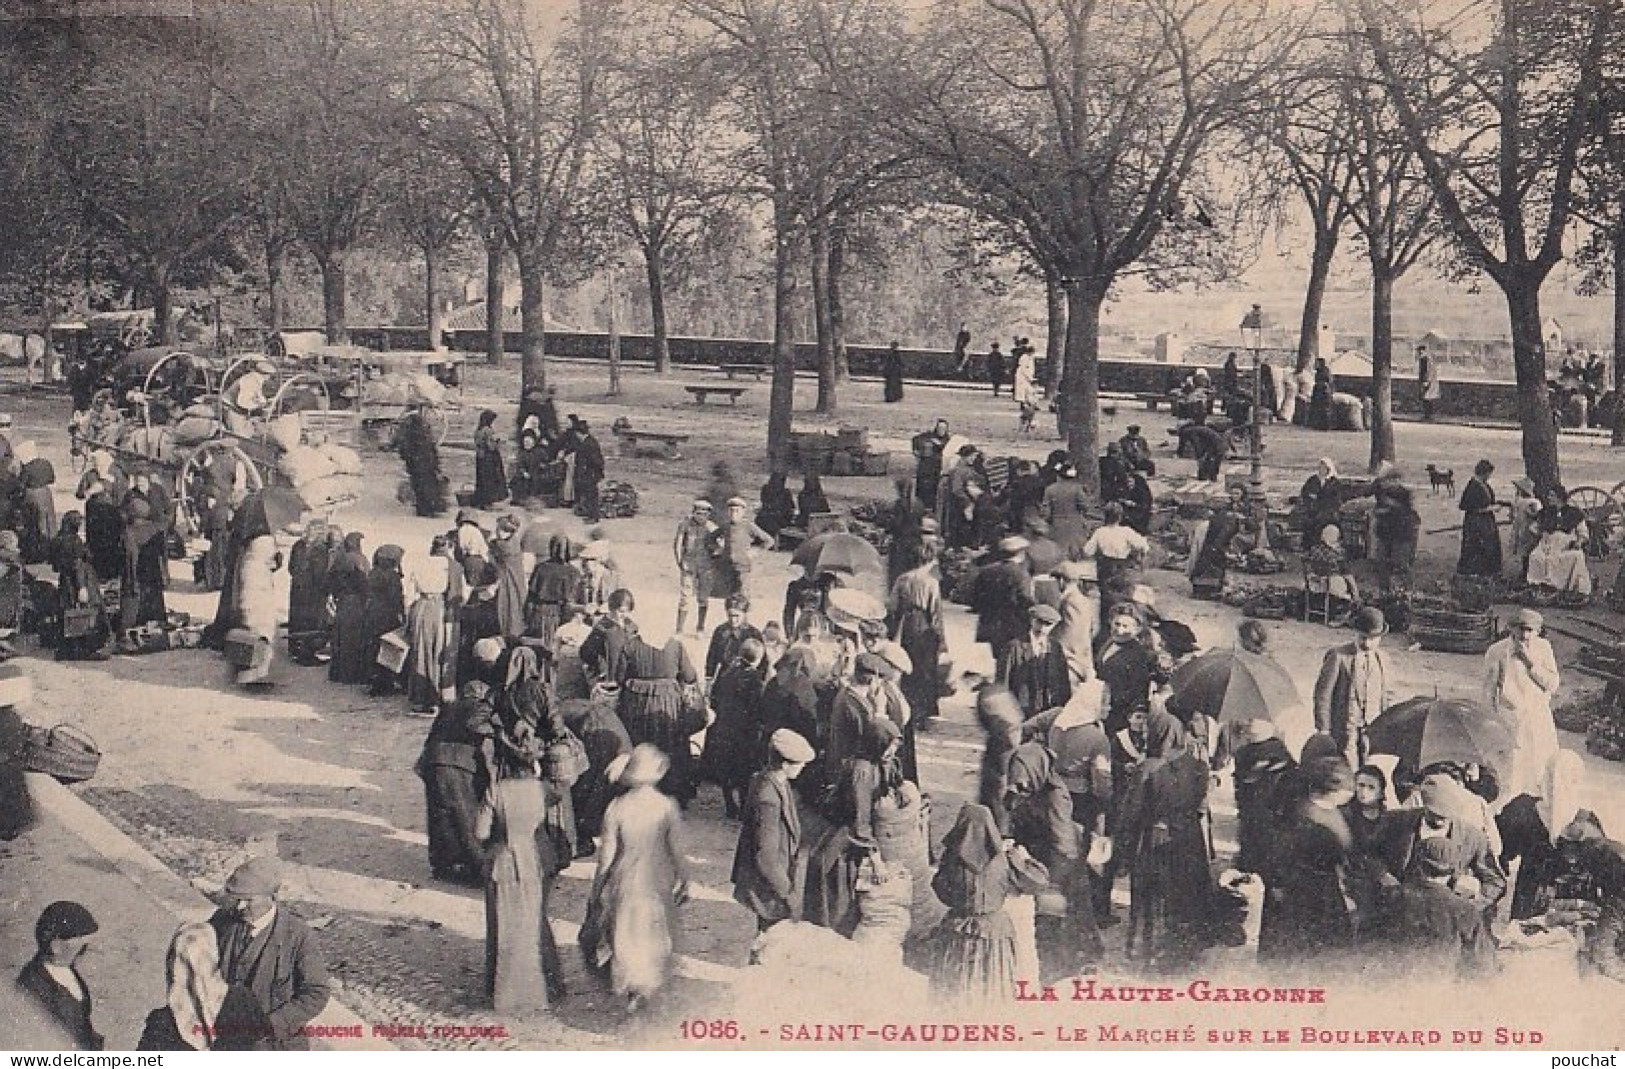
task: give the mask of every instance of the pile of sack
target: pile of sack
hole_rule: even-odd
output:
[[[176,443],[186,446],[196,445],[218,436],[221,430],[221,425],[214,405],[207,402],[198,402],[183,410],[178,419],[171,428]]]
[[[335,443],[304,445],[297,443],[283,451],[277,462],[278,473],[290,484],[308,510],[318,510],[354,500],[360,494],[365,473],[361,458],[356,451]]]
[[[387,373],[377,380],[369,381],[364,388],[367,401],[376,403],[412,405],[416,404],[439,405],[445,403],[447,391],[445,386],[426,373]]]

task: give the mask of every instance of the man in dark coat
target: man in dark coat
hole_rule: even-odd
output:
[[[1109,702],[1105,725],[1108,735],[1115,735],[1129,726],[1130,715],[1136,710],[1147,708],[1151,686],[1158,672],[1157,660],[1145,643],[1141,620],[1128,605],[1111,614],[1106,624],[1108,639],[1100,650],[1098,676],[1108,686]]]
[[[1469,847],[1448,838],[1421,839],[1413,854],[1411,867],[1372,940],[1377,958],[1406,974],[1441,978],[1482,976],[1495,970],[1495,947],[1485,912],[1476,895],[1455,888],[1459,870],[1466,864]]]
[[[1443,772],[1426,775],[1419,789],[1423,800],[1422,808],[1391,811],[1379,836],[1379,852],[1384,865],[1394,878],[1403,882],[1436,875],[1432,867],[1443,855],[1453,860],[1448,874],[1454,890],[1472,898],[1487,917],[1492,915],[1507,889],[1506,875],[1490,846],[1485,832],[1467,820],[1462,803],[1471,799],[1467,791]],[[1427,844],[1432,839],[1447,839],[1452,846],[1448,854],[1430,853]]]
[[[1191,423],[1178,428],[1179,444],[1179,456],[1193,456],[1197,462],[1196,478],[1201,481],[1213,481],[1217,479],[1228,450],[1224,436],[1204,423]]]
[[[1362,768],[1369,753],[1366,726],[1386,709],[1387,665],[1379,646],[1388,626],[1380,609],[1368,607],[1357,613],[1353,624],[1358,636],[1356,641],[1327,650],[1314,690],[1313,708],[1316,731],[1329,735],[1351,769]]]
[[[1054,607],[1040,604],[1028,609],[1029,633],[1024,639],[1011,643],[999,663],[997,679],[1007,686],[1022,708],[1025,718],[1030,719],[1046,711],[1064,705],[1071,695],[1070,675],[1063,651],[1052,635],[1061,616]]]
[[[1007,648],[1028,632],[1028,610],[1033,604],[1030,576],[1027,571],[1025,556],[1027,541],[1019,536],[1010,536],[1000,541],[997,552],[1000,559],[983,567],[974,578],[969,606],[978,617],[974,641],[988,643],[992,648],[995,664],[1003,664]]]
[[[605,477],[605,460],[601,447],[585,421],[579,421],[575,427],[578,433],[575,449],[574,483],[576,496],[576,512],[591,524],[602,520],[599,494],[599,485]]]
[[[225,895],[234,907],[217,911],[210,920],[219,940],[221,972],[229,983],[246,986],[268,1017],[274,1033],[272,1049],[307,1050],[311,1044],[300,1030],[322,1011],[329,999],[330,978],[312,932],[301,921],[280,907],[275,897],[282,882],[276,861],[254,857],[239,867],[226,882]]]
[[[783,920],[794,918],[803,899],[797,881],[797,855],[802,841],[797,803],[790,784],[816,755],[810,744],[797,732],[780,728],[770,736],[770,766],[753,777],[744,806],[742,825],[731,873],[735,900],[756,914],[759,932]]]
[[[911,440],[911,449],[917,461],[914,484],[914,495],[926,509],[932,511],[936,509],[943,464],[943,454],[950,437],[948,420],[938,419],[932,430],[915,435]]]
[[[492,734],[492,710],[487,697],[489,687],[481,681],[465,683],[461,700],[443,706],[431,727],[415,769],[425,786],[429,858],[432,874],[439,879],[480,886],[484,852],[476,832],[482,771],[480,748],[484,739]]]

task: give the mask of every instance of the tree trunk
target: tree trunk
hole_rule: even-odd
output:
[[[1612,237],[1613,249],[1613,366],[1614,410],[1612,416],[1611,446],[1625,446],[1625,202],[1615,208],[1618,214]]]
[[[1100,316],[1106,290],[1083,280],[1071,280],[1065,283],[1068,322],[1064,360],[1065,366],[1058,403],[1058,423],[1069,453],[1079,470],[1080,480],[1089,494],[1098,498],[1099,488],[1099,388],[1098,375]]]
[[[534,242],[527,242],[516,251],[519,268],[521,292],[521,396],[533,390],[546,390],[546,350],[544,308],[544,262],[539,249]]]
[[[1063,374],[1067,326],[1067,312],[1066,295],[1058,272],[1046,271],[1045,277],[1047,320],[1045,388],[1051,400],[1057,397]]]
[[[286,296],[283,281],[286,272],[287,252],[285,244],[279,241],[268,241],[265,247],[268,308],[267,325],[269,332],[274,334],[284,329],[287,324]]]
[[[775,209],[774,312],[773,376],[770,397],[767,451],[770,472],[787,476],[790,469],[790,446],[793,424],[795,373],[794,301],[796,289],[793,260],[795,251],[793,210],[784,201],[788,198],[780,193]]]
[[[329,249],[318,258],[322,276],[325,331],[328,343],[338,345],[348,343],[347,320],[347,285],[345,255],[346,249]]]
[[[151,344],[157,346],[169,345],[173,340],[173,327],[171,311],[172,303],[168,268],[159,267],[153,272],[152,281],[153,312],[154,316]]]
[[[432,243],[424,245],[426,315],[428,348],[435,351],[441,347],[443,331],[443,316],[438,291],[439,261],[438,250]]]
[[[488,366],[497,366],[502,364],[505,350],[503,296],[503,265],[504,243],[498,234],[495,238],[488,236],[485,242],[487,255],[485,295],[486,323],[486,354]]]
[[[811,276],[817,357],[817,398],[815,411],[822,414],[833,414],[838,407],[835,356],[828,287],[829,238],[826,224],[818,220],[810,229]]]
[[[608,385],[608,396],[615,397],[621,394],[622,353],[618,309],[619,269],[617,265],[611,264],[607,272],[608,350],[609,380]]]
[[[1525,473],[1534,482],[1541,497],[1561,482],[1557,432],[1547,390],[1545,357],[1539,292],[1542,279],[1530,271],[1511,275],[1503,287],[1508,306],[1513,345]]]
[[[1318,356],[1322,310],[1332,262],[1338,242],[1338,232],[1334,229],[1317,225],[1312,254],[1309,277],[1304,300],[1295,370],[1301,370],[1311,367]]]
[[[1392,318],[1393,274],[1391,266],[1373,261],[1372,266],[1372,309],[1371,332],[1372,386],[1372,422],[1370,428],[1369,465],[1374,470],[1382,461],[1395,462],[1395,447],[1392,411],[1393,355]]]
[[[655,367],[657,374],[670,373],[671,366],[664,287],[664,270],[661,252],[656,248],[645,249],[645,260],[646,276],[649,292]]]
[[[826,280],[828,312],[835,377],[838,382],[847,382],[851,376],[845,338],[845,321],[843,287],[847,234],[845,221],[839,218],[831,224],[829,235],[827,276]]]

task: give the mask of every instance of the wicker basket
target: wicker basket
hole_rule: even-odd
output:
[[[402,628],[380,635],[376,664],[390,673],[399,673],[404,669],[409,653],[410,645]]]
[[[1466,631],[1432,628],[1420,625],[1413,621],[1409,635],[1424,649],[1431,651],[1478,655],[1484,654],[1496,639],[1493,631]]]
[[[60,724],[50,729],[30,726],[30,736],[25,755],[24,766],[27,770],[47,774],[65,783],[81,782],[94,776],[99,766],[101,754],[98,746],[88,734],[70,725]]]

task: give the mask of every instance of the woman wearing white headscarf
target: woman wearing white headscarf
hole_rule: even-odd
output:
[[[166,961],[167,1005],[149,1013],[137,1049],[143,1051],[247,1051],[271,1048],[272,1026],[247,987],[229,984],[220,969],[217,934],[209,924],[196,922],[183,925],[173,938]]]

